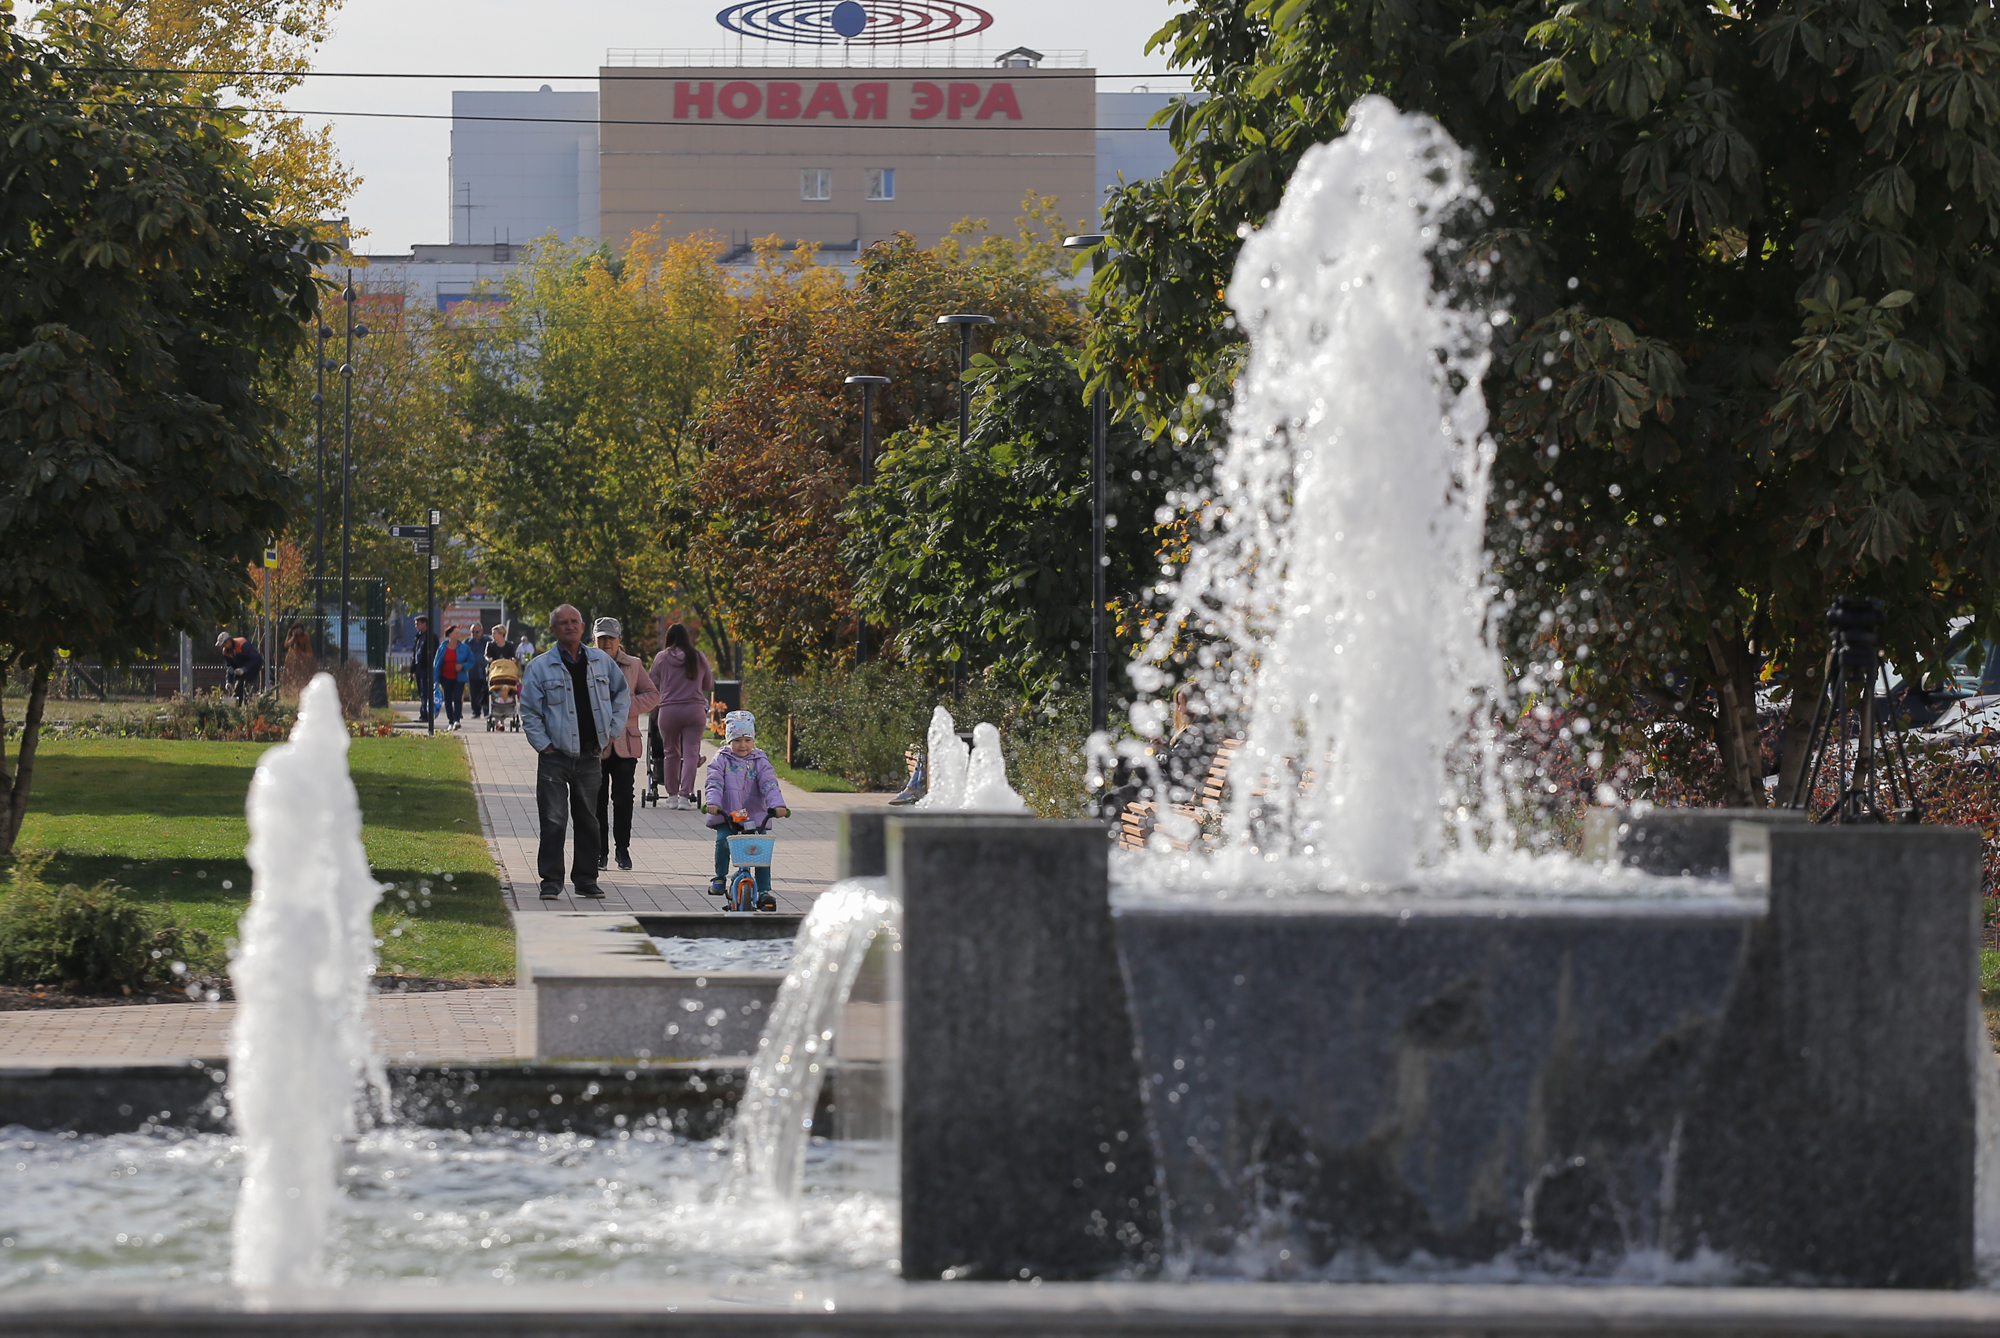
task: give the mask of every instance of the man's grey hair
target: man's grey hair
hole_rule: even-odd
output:
[[[578,617],[581,622],[582,614],[575,606],[567,604],[560,604],[550,614],[550,626],[552,627],[558,616],[566,610]]]

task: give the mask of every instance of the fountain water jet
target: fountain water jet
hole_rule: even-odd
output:
[[[848,1001],[869,949],[901,909],[882,893],[880,878],[844,879],[819,896],[799,928],[793,959],[752,1059],[746,1086],[731,1133],[732,1170],[738,1190],[788,1204],[797,1199],[813,1128],[813,1114],[835,1051],[835,1024]]]
[[[1487,363],[1487,317],[1438,282],[1453,221],[1481,205],[1463,154],[1436,123],[1371,96],[1356,102],[1342,138],[1306,152],[1273,219],[1245,243],[1227,296],[1252,344],[1202,533],[1172,587],[1170,616],[1132,676],[1144,692],[1169,688],[1168,664],[1188,631],[1211,639],[1197,677],[1213,713],[1245,722],[1227,831],[1229,864],[1267,876],[1271,856],[1305,859],[1316,882],[1404,885],[1439,848],[1448,756],[1480,706],[1498,700],[1501,668],[1485,631],[1488,602],[1481,537],[1490,457],[1480,380]],[[1492,786],[1469,810],[1484,812],[1490,833],[1504,826]],[[1141,736],[1159,733],[1156,705],[1134,711]]]
[[[230,971],[240,1005],[229,1043],[231,1104],[246,1156],[234,1227],[234,1279],[242,1285],[266,1287],[322,1281],[343,1136],[355,1133],[358,1086],[364,1074],[378,1078],[366,1002],[374,958],[371,915],[382,891],[369,872],[361,837],[361,812],[346,763],[349,741],[334,680],[322,673],[302,692],[299,717],[290,742],[267,751],[257,767],[247,805],[253,890]]]

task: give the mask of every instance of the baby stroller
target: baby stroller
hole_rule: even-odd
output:
[[[520,729],[519,702],[522,669],[517,661],[503,658],[490,661],[487,670],[489,691],[487,725],[489,732]]]
[[[669,795],[670,783],[665,773],[664,744],[659,730],[657,714],[648,714],[647,739],[648,743],[646,773],[646,782],[640,794],[640,806],[659,806],[663,795]],[[703,760],[698,753],[696,760],[697,768]]]

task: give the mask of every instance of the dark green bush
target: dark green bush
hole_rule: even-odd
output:
[[[172,970],[176,960],[198,975],[213,965],[210,936],[124,898],[113,885],[53,887],[42,878],[48,855],[24,851],[17,856],[5,902],[0,905],[0,984],[53,985],[82,991],[135,990],[179,984],[184,979]]]

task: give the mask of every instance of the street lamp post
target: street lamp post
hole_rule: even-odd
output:
[[[341,464],[341,532],[339,618],[339,649],[341,662],[344,666],[349,660],[350,620],[349,616],[351,540],[351,459],[353,414],[354,340],[368,335],[367,327],[355,321],[354,305],[357,299],[350,268],[343,292],[343,300],[346,307],[344,360],[338,371],[343,381],[344,419]]]
[[[958,326],[960,337],[958,391],[959,422],[958,443],[962,456],[969,436],[969,388],[966,378],[969,362],[972,328],[977,325],[989,325],[995,323],[993,317],[972,313],[956,313],[938,316],[936,324]],[[961,644],[960,655],[954,667],[954,699],[960,695],[964,678],[964,649]]]
[[[861,386],[863,398],[860,461],[860,486],[865,490],[871,482],[872,452],[872,404],[876,390],[889,384],[889,378],[875,375],[853,375],[845,378],[845,384]],[[857,610],[857,667],[865,661],[867,653],[867,638],[865,620]]]
[[[334,332],[329,326],[317,322],[316,388],[311,400],[315,410],[315,444],[317,479],[315,498],[315,522],[312,567],[312,597],[316,625],[315,656],[324,642],[319,638],[325,629],[317,623],[324,609],[324,550],[327,480],[325,431],[324,374],[335,365],[326,358],[326,344]]]
[[[1108,723],[1108,659],[1106,647],[1106,479],[1107,395],[1102,382],[1093,393],[1092,418],[1092,575],[1091,732],[1104,732]],[[1099,254],[1107,238],[1099,233],[1070,236],[1063,241],[1066,249],[1089,251],[1094,279]]]

